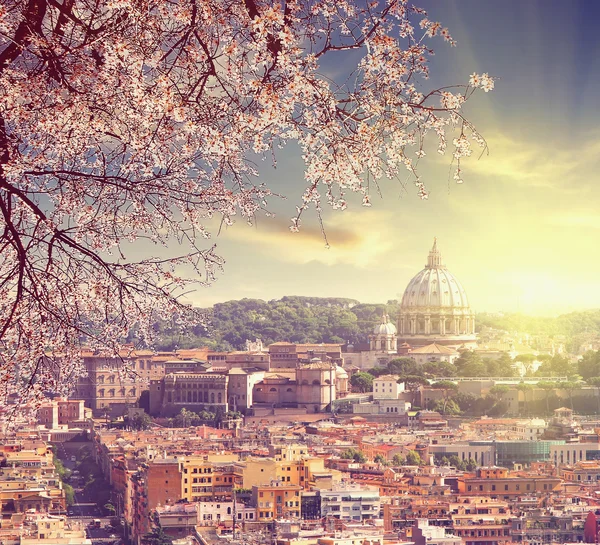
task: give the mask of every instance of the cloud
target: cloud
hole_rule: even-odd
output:
[[[552,142],[542,135],[525,138],[512,137],[502,133],[497,133],[487,139],[490,152],[479,159],[475,156],[478,149],[474,149],[473,157],[464,162],[465,178],[474,173],[484,177],[493,176],[505,182],[534,187],[581,191],[581,183],[577,183],[577,188],[573,188],[573,181],[582,182],[584,176],[597,164],[600,151],[600,140],[597,136],[588,138],[587,143],[582,147],[575,148],[573,143]]]
[[[314,225],[302,225],[299,233],[291,233],[285,220],[272,218],[260,221],[252,228],[245,228],[238,226],[228,230],[223,236],[227,241],[251,245],[252,249],[272,259],[301,264],[319,262],[328,265],[346,264],[361,268],[370,267],[377,264],[381,258],[393,250],[398,240],[391,240],[389,226],[392,216],[390,212],[380,210],[374,211],[361,210],[333,213],[325,223],[325,231],[329,248],[320,229]]]

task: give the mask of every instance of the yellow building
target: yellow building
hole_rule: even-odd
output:
[[[252,487],[252,505],[256,508],[258,521],[263,521],[275,519],[281,519],[300,518],[301,514],[301,487],[293,484],[285,483],[278,481],[273,481],[272,483],[263,485],[256,485]]]

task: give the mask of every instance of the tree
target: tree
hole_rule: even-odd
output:
[[[460,376],[478,377],[486,375],[486,371],[485,366],[479,354],[473,352],[468,350],[463,350],[460,356],[456,359],[454,363]]]
[[[485,141],[463,115],[463,105],[476,89],[491,90],[495,82],[486,74],[473,74],[465,86],[426,87],[432,36],[453,43],[447,29],[427,17],[424,11],[399,0],[360,3],[337,1],[270,3],[260,1],[184,0],[180,2],[7,0],[3,5],[0,40],[0,203],[2,260],[0,266],[0,398],[13,393],[38,403],[46,389],[62,393],[83,373],[82,343],[125,360],[128,333],[141,345],[153,343],[152,325],[159,319],[195,322],[199,319],[181,298],[193,283],[210,283],[224,262],[205,241],[210,235],[211,223],[230,225],[237,215],[247,221],[267,211],[273,192],[256,178],[255,156],[270,158],[289,141],[297,142],[305,162],[306,186],[290,229],[297,232],[304,212],[313,208],[319,217],[324,203],[335,209],[346,209],[348,192],[360,194],[364,205],[370,205],[370,191],[385,177],[398,180],[406,168],[422,198],[428,193],[415,164],[423,155],[423,137],[435,133],[440,153],[452,142],[454,180],[461,183],[461,160],[472,153],[472,142],[485,148]],[[339,75],[333,79],[319,67],[335,62]],[[143,255],[135,260],[128,250],[134,241]],[[157,257],[153,248],[169,247]]]
[[[515,387],[521,392],[523,392],[524,404],[524,408],[527,415],[529,414],[529,407],[528,400],[529,396],[528,394],[533,390],[533,386],[530,384],[524,383],[520,383]]]
[[[152,425],[152,420],[149,415],[145,413],[135,413],[131,419],[129,419],[129,425],[132,429],[137,430],[145,430],[149,429]]]
[[[418,452],[412,450],[407,453],[406,460],[406,464],[409,465],[413,466],[422,465],[422,460]]]
[[[67,505],[70,506],[74,504],[75,502],[75,495],[73,487],[69,484],[65,483],[63,485],[63,489],[65,493],[65,497]]]
[[[461,410],[457,403],[451,399],[448,399],[446,398],[435,401],[432,406],[432,410],[436,411],[444,415],[451,415],[453,416],[461,414]]]
[[[465,471],[466,467],[466,463],[460,459],[457,455],[451,455],[449,459],[450,465],[457,468],[457,469]]]
[[[433,377],[451,377],[456,376],[457,372],[456,367],[452,364],[448,362],[441,361],[439,362],[428,362],[423,365],[423,371],[425,375]]]
[[[366,463],[367,459],[363,452],[357,449],[349,448],[344,451],[340,456],[343,459],[348,459],[358,463]]]
[[[546,381],[541,381],[537,383],[537,387],[545,391],[546,413],[548,414],[550,413],[549,402],[549,398],[550,392],[554,391],[557,387],[557,384],[552,382]]]
[[[477,466],[477,462],[474,460],[470,458],[469,458],[466,463],[465,468],[468,471],[473,471],[475,470]]]
[[[392,374],[420,376],[423,375],[423,370],[422,366],[418,364],[413,358],[405,357],[392,359],[388,364],[388,372]]]
[[[397,383],[404,383],[405,389],[412,393],[411,403],[414,407],[419,389],[423,386],[429,386],[429,381],[423,377],[410,375],[408,376],[400,377]]]
[[[141,540],[144,545],[173,545],[173,541],[169,536],[165,534],[162,527],[159,526],[152,529],[151,533],[143,535]]]
[[[596,377],[600,376],[600,351],[588,351],[583,354],[582,359],[578,363],[578,371],[581,376],[586,380],[592,377]]]
[[[380,455],[382,454],[377,454],[374,459],[374,462],[379,464],[386,465],[387,465],[387,461],[384,456]]]
[[[573,391],[579,387],[578,383],[571,381],[566,381],[564,382],[560,382],[557,386],[557,388],[566,391],[569,398],[570,408],[573,409]]]
[[[393,457],[392,462],[393,466],[403,466],[406,462],[406,458],[404,457],[400,454],[395,454]]]
[[[568,358],[559,354],[557,354],[541,364],[536,373],[536,374],[542,376],[562,376],[571,377],[577,374],[577,368],[571,364]]]
[[[373,390],[373,381],[374,377],[368,373],[364,372],[359,372],[354,374],[350,378],[350,382],[353,391],[361,393],[370,392]]]

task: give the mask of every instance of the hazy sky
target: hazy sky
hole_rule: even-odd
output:
[[[499,78],[494,92],[476,94],[467,105],[466,113],[489,142],[490,156],[470,158],[463,166],[465,183],[459,186],[447,179],[451,156],[429,155],[420,170],[431,194],[427,201],[419,200],[413,187],[403,190],[395,181],[383,184],[383,200],[374,196],[372,209],[355,206],[342,213],[328,213],[326,219],[331,248],[326,249],[314,216],[307,216],[301,234],[291,234],[287,228],[303,187],[303,166],[293,146],[279,156],[277,171],[265,169],[264,176],[274,190],[287,194],[288,200],[271,203],[276,219],[260,218],[253,228],[240,222],[214,239],[227,262],[216,284],[191,296],[198,306],[244,297],[270,299],[288,295],[350,297],[365,302],[382,302],[400,297],[411,277],[423,268],[435,235],[447,266],[463,284],[475,311],[516,311],[547,314],[600,306],[599,272],[600,190],[597,180],[600,157],[600,36],[595,28],[600,15],[600,1],[440,0],[414,2],[427,8],[431,18],[448,26],[458,46],[452,49],[441,40],[433,41],[436,53],[432,67],[433,83],[464,83],[472,72],[487,72]]]

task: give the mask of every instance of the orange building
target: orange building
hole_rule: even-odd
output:
[[[62,425],[67,425],[74,422],[84,420],[85,416],[84,411],[84,400],[70,400],[58,398],[42,404],[38,410],[37,419],[38,423],[43,425],[50,429],[54,429]]]
[[[273,481],[270,485],[256,485],[252,487],[252,505],[256,508],[258,521],[265,521],[275,519],[281,519],[300,518],[301,514],[301,500],[300,496],[301,486],[277,481]]]
[[[159,505],[170,505],[178,502],[182,497],[182,474],[181,465],[178,460],[173,458],[169,459],[156,459],[148,465],[147,474],[147,498],[148,510],[151,511]]]
[[[460,494],[490,496],[495,498],[512,499],[525,495],[558,492],[561,488],[562,480],[557,477],[515,473],[501,467],[484,467],[477,469],[476,474],[466,474],[458,478],[458,490]]]

